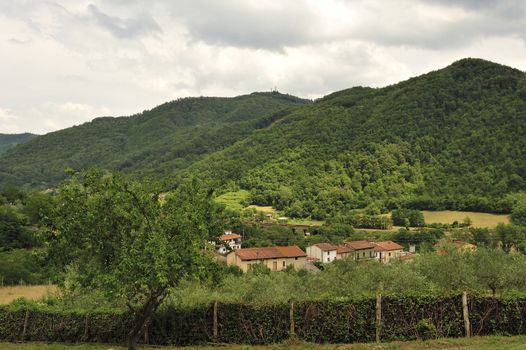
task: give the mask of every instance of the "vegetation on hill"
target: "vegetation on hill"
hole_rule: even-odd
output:
[[[24,142],[38,135],[36,135],[28,133],[24,133],[20,134],[0,134],[0,154],[20,143]]]
[[[445,68],[388,87],[375,89],[358,87],[333,93],[313,103],[280,93],[259,93],[233,98],[189,98],[171,102],[129,118],[100,118],[85,124],[36,138],[0,155],[0,188],[5,185],[48,186],[64,178],[64,168],[82,169],[93,164],[108,169],[118,169],[138,177],[149,175],[155,177],[171,176],[176,185],[196,174],[214,185],[218,194],[243,190],[249,193],[243,203],[274,207],[285,216],[321,220],[338,215],[348,216],[355,209],[366,209],[366,213],[376,215],[396,208],[440,210],[444,209],[504,213],[515,211],[516,220],[521,221],[526,179],[526,74],[515,69],[478,59],[463,59]]]
[[[514,69],[478,59],[463,59],[444,69],[380,89],[355,88],[332,94],[310,105],[298,108],[272,125],[221,151],[214,153],[195,163],[182,174],[197,173],[233,190],[232,183],[251,192],[250,201],[255,204],[274,206],[289,216],[321,219],[356,208],[369,208],[372,212],[401,207],[438,210],[445,209],[496,212],[510,212],[516,200],[514,193],[526,190],[526,74]]]
[[[108,117],[98,118],[88,123],[54,132],[35,138],[8,151],[0,158],[0,188],[9,185],[36,187],[46,187],[56,184],[66,177],[65,168],[80,170],[96,165],[101,168],[120,170],[140,177],[148,175],[159,178],[184,168],[207,153],[222,149],[249,135],[253,130],[266,127],[286,114],[288,108],[310,102],[288,95],[273,93],[258,93],[232,98],[185,98],[163,104],[151,110],[129,117],[112,118]]]

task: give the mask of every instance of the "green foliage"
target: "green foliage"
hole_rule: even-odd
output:
[[[48,223],[47,241],[49,255],[56,265],[72,270],[70,276],[82,290],[98,289],[114,300],[127,306],[133,318],[129,332],[129,348],[134,349],[139,335],[144,325],[167,295],[168,289],[177,285],[183,278],[197,278],[205,276],[208,255],[202,254],[206,242],[220,232],[215,219],[216,213],[210,198],[211,194],[194,181],[182,185],[174,192],[160,200],[159,195],[162,187],[148,182],[130,181],[121,174],[106,174],[97,170],[92,170],[74,176],[59,187],[55,206]]]
[[[8,251],[0,252],[0,285],[34,284],[40,284],[47,283],[49,276],[45,269],[43,260],[39,251],[34,251],[22,249],[15,249]]]
[[[396,209],[391,212],[391,218],[394,224],[394,225],[407,227],[411,226],[412,227],[421,227],[425,225],[423,213],[421,211],[412,209]]]
[[[0,154],[15,146],[20,143],[24,142],[38,135],[36,135],[28,133],[24,133],[22,134],[0,134]]]
[[[523,199],[519,201],[513,206],[511,218],[513,223],[517,225],[524,226],[526,226],[526,199],[522,198]]]
[[[465,59],[446,68],[381,89],[350,89],[327,96],[311,105],[298,108],[272,125],[223,150],[212,154],[194,163],[179,176],[195,172],[219,182],[235,181],[240,187],[250,191],[253,204],[273,205],[289,215],[322,219],[357,208],[365,208],[373,203],[376,208],[385,209],[399,208],[468,210],[484,212],[510,212],[512,203],[508,194],[525,190],[526,164],[525,121],[526,101],[514,86],[525,85],[525,73],[482,60]]]
[[[437,330],[434,324],[428,319],[422,319],[417,323],[416,327],[416,331],[419,339],[426,340],[437,338]]]
[[[206,154],[225,148],[246,137],[254,131],[268,126],[287,114],[287,109],[299,105],[303,105],[309,101],[277,93],[253,93],[253,94],[231,98],[185,98],[163,104],[148,111],[129,117],[109,118],[111,117],[98,118],[88,123],[36,137],[4,153],[0,158],[0,188],[9,184],[45,188],[55,185],[67,176],[63,169],[83,170],[91,166],[130,173],[139,178],[146,176],[163,177],[185,168]]]

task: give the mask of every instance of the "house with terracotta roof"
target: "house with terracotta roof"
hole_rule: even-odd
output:
[[[306,248],[306,253],[309,258],[314,258],[321,262],[326,263],[332,262],[332,261],[336,260],[337,256],[337,246],[333,245],[329,243],[319,243],[314,245],[313,245]]]
[[[222,254],[226,254],[233,250],[241,249],[242,240],[242,236],[231,231],[225,231],[225,233],[219,237],[216,243],[216,248],[218,253]]]
[[[351,248],[343,244],[339,245],[338,244],[336,251],[336,259],[338,260],[347,258],[353,256],[354,250]]]
[[[352,255],[354,259],[358,261],[367,260],[375,258],[375,254],[374,251],[375,245],[365,240],[361,240],[357,241],[350,241],[343,244],[352,250]]]
[[[292,266],[297,269],[305,268],[307,254],[297,246],[275,246],[277,247],[244,248],[232,251],[227,256],[227,265],[235,265],[241,268],[245,273],[249,270],[256,264],[262,264],[273,271],[279,271],[284,269],[288,266]]]
[[[403,246],[400,245],[392,241],[383,241],[381,242],[377,242],[373,243],[374,245],[375,258],[384,263],[388,263],[391,260],[400,258],[403,254]]]

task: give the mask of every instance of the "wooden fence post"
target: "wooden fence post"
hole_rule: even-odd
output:
[[[294,310],[294,301],[291,301],[290,304],[289,318],[290,326],[290,337],[294,337],[295,335],[295,329]]]
[[[464,291],[462,295],[463,316],[464,322],[465,332],[465,336],[469,338],[471,335],[471,329],[469,317],[469,310],[468,305],[467,292]]]
[[[89,327],[90,315],[88,314],[86,314],[84,322],[84,329],[83,340],[86,341],[88,340],[89,332]]]
[[[214,341],[217,341],[218,335],[218,301],[216,300],[213,305],[213,335]]]
[[[381,336],[382,316],[382,295],[383,283],[380,283],[379,288],[376,295],[376,322],[375,326],[376,330],[376,341],[378,344],[381,340]]]
[[[27,330],[29,317],[29,309],[26,309],[26,311],[24,321],[22,333],[22,341],[24,341],[26,337]]]

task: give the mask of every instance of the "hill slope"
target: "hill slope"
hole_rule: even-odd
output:
[[[24,133],[20,134],[0,134],[0,154],[20,143],[24,142],[38,135],[36,135],[29,133]]]
[[[269,127],[255,132],[243,141],[194,163],[182,174],[193,172],[216,181],[220,185],[233,179],[241,188],[251,190],[251,202],[283,209],[291,216],[308,216],[321,218],[351,209],[369,206],[370,210],[401,205],[424,209],[468,209],[478,211],[509,211],[511,203],[506,194],[526,190],[526,75],[518,70],[477,59],[463,59],[444,69],[380,89],[355,88],[332,94],[311,105],[299,108]]]
[[[44,135],[31,140],[8,151],[0,157],[0,186],[11,185],[40,187],[52,185],[65,177],[65,168],[82,169],[94,165],[110,169],[116,169],[140,176],[148,175],[161,176],[172,173],[184,168],[206,154],[224,148],[245,137],[255,129],[264,127],[286,114],[285,109],[310,102],[292,96],[275,93],[253,93],[253,94],[231,98],[187,98],[163,104],[153,109],[134,116],[115,118],[107,117],[95,119],[91,122]]]

